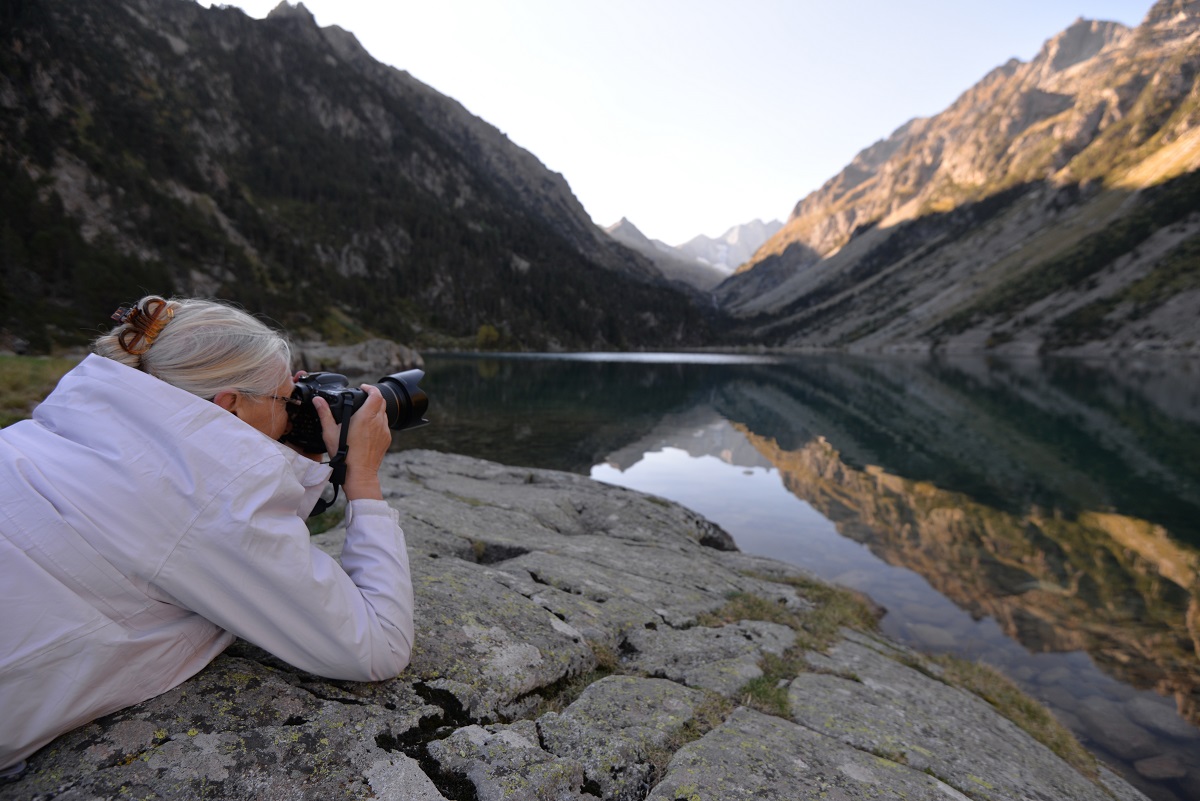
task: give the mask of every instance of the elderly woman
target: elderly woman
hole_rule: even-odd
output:
[[[166,300],[152,296],[120,314],[121,324],[94,343],[93,352],[65,377],[29,419],[0,431],[0,773],[18,773],[23,759],[64,731],[171,689],[195,674],[240,636],[302,670],[331,678],[368,681],[392,678],[407,666],[413,641],[413,599],[404,539],[396,514],[382,498],[378,471],[391,439],[379,390],[364,385],[369,400],[349,420],[345,484],[347,537],[339,563],[310,544],[305,522],[331,472],[318,455],[302,455],[279,441],[289,428],[286,410],[293,387],[286,341],[242,310],[207,300]],[[339,429],[323,400],[314,399],[327,447],[337,451]]]

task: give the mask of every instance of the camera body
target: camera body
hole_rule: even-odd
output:
[[[292,429],[282,438],[284,442],[295,445],[306,453],[322,453],[326,451],[320,422],[313,401],[317,396],[325,399],[336,422],[341,423],[349,419],[367,400],[368,394],[360,388],[350,386],[346,376],[329,372],[316,372],[296,380],[292,398],[301,402],[287,407]],[[382,377],[375,384],[385,401],[388,424],[393,431],[414,428],[429,423],[423,416],[428,406],[428,398],[418,384],[424,374],[422,370],[414,369]]]

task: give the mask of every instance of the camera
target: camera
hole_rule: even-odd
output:
[[[296,445],[305,453],[322,453],[326,451],[320,421],[312,401],[319,396],[327,401],[335,421],[339,423],[353,415],[367,400],[367,392],[357,387],[351,387],[346,376],[328,372],[316,372],[296,380],[292,398],[301,402],[287,406],[292,429],[283,438],[284,442]],[[428,405],[427,396],[418,384],[424,374],[422,370],[414,369],[382,377],[375,384],[385,401],[388,424],[393,431],[413,428],[429,423],[423,417]]]

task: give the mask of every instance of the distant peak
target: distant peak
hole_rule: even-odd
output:
[[[1182,22],[1200,17],[1200,0],[1158,0],[1147,13],[1143,24],[1155,25],[1163,23]]]
[[[294,18],[311,22],[315,25],[315,18],[302,2],[298,2],[293,5],[286,0],[282,0],[267,16],[268,19]]]
[[[1038,55],[1034,58],[1033,63],[1052,73],[1061,71],[1093,57],[1113,41],[1129,33],[1129,28],[1117,22],[1090,20],[1080,17],[1066,29],[1046,41]]]

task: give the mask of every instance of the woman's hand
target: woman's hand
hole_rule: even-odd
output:
[[[385,401],[377,388],[364,383],[361,387],[368,395],[367,401],[350,417],[347,436],[346,478],[343,488],[348,499],[383,499],[378,473],[383,459],[391,445],[392,437],[387,421]],[[323,439],[331,456],[336,455],[340,439],[340,425],[335,422],[327,403],[322,397],[316,397],[312,401],[322,426]]]

